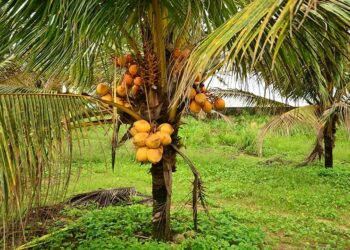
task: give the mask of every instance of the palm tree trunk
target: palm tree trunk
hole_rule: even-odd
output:
[[[175,169],[176,159],[176,152],[169,146],[164,148],[162,161],[156,164],[153,164],[151,168],[152,180],[153,209],[153,215],[152,219],[153,227],[153,238],[157,240],[169,240],[171,235],[170,224],[170,209],[171,205],[172,185],[172,173]]]
[[[335,141],[336,125],[336,119],[332,119],[326,123],[324,130],[324,142],[325,162],[325,168],[333,168],[333,150]]]

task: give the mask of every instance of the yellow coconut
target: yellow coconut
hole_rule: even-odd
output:
[[[174,132],[174,131],[173,127],[169,124],[168,123],[164,123],[160,125],[159,125],[157,129],[157,131],[159,131],[167,133],[170,135]]]
[[[197,102],[193,100],[192,102],[191,100],[190,107],[190,111],[193,113],[199,113],[201,109],[201,107]]]
[[[135,64],[134,64],[130,66],[128,70],[131,75],[134,76],[138,73],[138,66]]]
[[[147,147],[141,147],[137,149],[136,152],[136,160],[139,162],[146,162],[148,161],[148,157],[147,153],[148,149]]]
[[[171,136],[167,133],[165,132],[159,131],[155,133],[160,137],[161,141],[161,144],[164,146],[171,144],[172,142]]]
[[[225,107],[225,101],[221,98],[217,98],[214,103],[214,105],[215,109],[220,111],[224,109]]]
[[[197,93],[195,89],[193,88],[191,88],[189,96],[190,99],[193,99],[195,97]]]
[[[145,120],[139,120],[135,122],[134,121],[134,126],[137,132],[149,132],[151,129],[151,125]]]
[[[118,95],[118,96],[123,97],[125,97],[127,94],[127,88],[123,85],[119,85],[118,87],[117,85],[116,91]]]
[[[101,83],[97,85],[96,89],[96,93],[101,96],[102,96],[106,95],[109,91],[109,87],[105,84],[103,83]]]
[[[133,81],[133,77],[129,74],[125,74],[123,80],[123,81],[126,85],[130,87],[131,85],[132,87]]]
[[[133,138],[133,142],[136,147],[144,147],[147,145],[145,144],[147,137],[148,139],[149,134],[144,132],[140,132],[142,133],[136,133],[134,137]]]
[[[210,113],[212,110],[212,105],[209,101],[205,101],[202,107],[203,111],[207,113]]]
[[[152,134],[146,139],[145,143],[148,148],[153,149],[159,148],[159,147],[161,143],[161,138],[156,134]]]
[[[103,96],[102,95],[101,100],[106,101],[112,102],[113,100],[112,96],[109,94],[107,94]]]
[[[129,130],[129,133],[132,134],[130,135],[134,137],[137,133],[136,129],[133,127]]]
[[[152,163],[153,164],[160,162],[162,158],[162,150],[159,148],[155,149],[148,149],[147,151],[147,155],[148,161]]]
[[[207,96],[203,93],[200,93],[195,96],[195,101],[199,104],[201,105],[205,103],[204,102],[207,100]]]
[[[138,86],[141,86],[143,83],[143,79],[140,77],[135,77],[134,80],[134,84]]]

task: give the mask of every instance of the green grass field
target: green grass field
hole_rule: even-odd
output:
[[[244,115],[232,118],[232,126],[222,120],[200,121],[193,118],[186,118],[180,134],[186,147],[182,150],[193,160],[199,170],[204,181],[206,193],[212,219],[208,219],[202,210],[200,214],[200,227],[201,231],[196,239],[189,238],[180,245],[147,241],[141,242],[131,234],[136,230],[149,231],[150,209],[144,206],[119,207],[102,209],[68,210],[68,214],[74,214],[70,230],[83,230],[81,235],[61,233],[48,243],[46,247],[57,249],[54,247],[89,249],[164,249],[168,248],[183,249],[211,249],[235,247],[243,249],[350,249],[350,143],[344,131],[338,130],[335,152],[335,166],[333,170],[325,170],[321,161],[306,167],[297,166],[311,150],[314,139],[313,131],[293,132],[289,135],[269,135],[264,145],[264,157],[260,158],[256,153],[256,141],[258,130],[269,118],[262,116]],[[118,160],[116,168],[113,173],[110,164],[110,132],[106,127],[87,131],[84,139],[80,140],[80,152],[76,151],[74,158],[74,176],[69,189],[69,195],[98,189],[134,186],[140,193],[151,194],[151,178],[148,165],[141,166],[135,162],[133,145],[129,142],[117,151]],[[174,174],[173,199],[173,228],[175,232],[184,234],[192,229],[190,213],[191,189],[192,175],[184,161],[178,157],[177,170]],[[106,219],[111,224],[103,224],[106,218],[118,218],[122,215],[122,221]],[[129,234],[123,230],[117,230],[115,224],[130,230]],[[88,234],[89,230],[100,233]],[[125,220],[128,225],[121,226]],[[132,230],[133,226],[142,228]]]

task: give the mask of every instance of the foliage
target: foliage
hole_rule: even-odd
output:
[[[240,249],[259,249],[263,243],[264,235],[260,229],[243,225],[232,211],[213,212],[210,218],[203,214],[200,217],[200,226],[198,234],[194,232],[192,226],[190,213],[178,212],[173,216],[173,223],[174,233],[185,235],[186,239],[178,245],[153,241],[148,237],[151,233],[151,225],[147,219],[150,213],[150,208],[138,205],[123,207],[110,207],[99,210],[86,211],[81,217],[72,222],[65,225],[65,230],[51,232],[51,236],[47,238],[42,242],[36,242],[37,246],[32,249],[73,249],[166,249],[199,249],[228,248],[231,246],[236,246]]]

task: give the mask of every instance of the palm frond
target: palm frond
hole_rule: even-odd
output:
[[[29,93],[25,91],[21,93],[17,91],[16,93],[0,94],[0,159],[1,165],[0,182],[1,186],[0,190],[1,210],[5,225],[12,220],[18,221],[22,228],[13,229],[18,230],[24,229],[26,220],[26,211],[33,206],[40,206],[46,203],[61,199],[67,188],[70,175],[72,152],[73,148],[72,139],[73,133],[77,138],[81,137],[81,129],[72,129],[82,123],[100,115],[99,102],[89,97],[76,95],[65,95],[41,93]],[[10,228],[2,228],[6,231]]]
[[[217,95],[224,98],[225,97],[229,97],[241,100],[245,105],[251,106],[269,109],[277,107],[287,107],[291,108],[292,106],[286,103],[284,103],[271,99],[261,96],[255,94],[251,92],[246,91],[239,89],[228,89],[214,88],[210,88],[212,89],[208,90],[213,92]]]
[[[296,108],[281,115],[274,118],[263,127],[260,131],[258,137],[258,152],[261,157],[262,153],[262,149],[264,140],[267,134],[282,131],[287,131],[287,134],[296,125],[308,126],[310,128],[318,130],[322,125],[320,120],[316,114],[317,108],[318,107],[310,105],[308,106]]]

